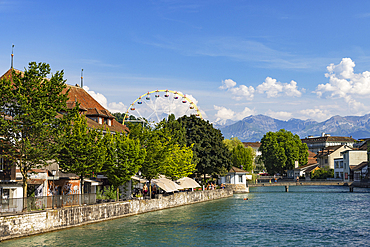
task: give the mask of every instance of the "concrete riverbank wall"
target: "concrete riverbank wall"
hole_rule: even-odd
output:
[[[36,212],[4,216],[0,216],[0,241],[19,237],[23,237],[67,228],[109,220],[132,215],[170,208],[229,197],[233,195],[233,191],[228,189],[220,189],[218,190],[213,190],[177,193],[167,196],[163,196],[157,199],[147,200],[135,200],[82,206],[66,208],[53,209]]]

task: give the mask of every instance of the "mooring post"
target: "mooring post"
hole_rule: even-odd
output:
[[[289,186],[287,184],[285,187],[285,192],[289,192]]]

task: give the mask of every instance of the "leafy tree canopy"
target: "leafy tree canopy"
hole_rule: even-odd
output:
[[[84,179],[86,177],[92,177],[94,173],[100,172],[105,161],[107,150],[104,144],[102,130],[90,129],[87,127],[86,118],[84,115],[80,115],[76,109],[73,115],[73,122],[65,127],[65,131],[61,136],[59,140],[61,147],[61,149],[58,154],[59,166],[63,171],[74,173],[80,177],[81,183],[81,193],[83,193]]]
[[[295,161],[299,161],[298,162],[300,166],[307,164],[308,160],[308,149],[306,144],[302,143],[298,135],[294,135],[290,132],[282,129],[277,132],[267,132],[261,140],[261,145],[259,149],[262,153],[262,157],[263,161],[268,173],[273,174],[278,173],[283,174],[284,170],[293,169],[295,165]]]
[[[223,137],[220,130],[214,128],[212,124],[193,115],[189,116],[184,116],[178,119],[178,120],[185,129],[187,146],[193,145],[194,158],[197,164],[197,172],[205,177],[206,174],[214,175],[218,174],[223,175],[230,170],[232,165],[230,152],[225,145],[223,141]]]
[[[136,174],[141,166],[145,158],[146,154],[146,150],[141,148],[140,141],[131,139],[125,134],[117,133],[113,134],[108,130],[103,139],[104,145],[107,149],[106,158],[103,166],[102,171],[107,177],[109,181],[118,192],[118,187],[122,185],[130,180],[132,176]]]
[[[49,80],[47,77],[52,73],[49,64],[42,63],[30,62],[24,73],[19,73],[15,70],[12,70],[11,78],[3,78],[0,82],[0,115],[5,116],[0,118],[0,135],[4,139],[0,144],[0,149],[4,150],[3,156],[8,159],[12,159],[18,166],[23,177],[23,196],[27,197],[27,176],[33,169],[47,164],[46,162],[55,158],[55,140],[62,125],[62,118],[56,118],[58,112],[66,111],[66,102],[68,98],[67,93],[63,94],[62,91],[66,88],[63,71],[52,74]]]

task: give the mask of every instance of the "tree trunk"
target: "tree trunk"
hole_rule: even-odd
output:
[[[116,201],[119,201],[119,189],[117,186],[116,193]]]
[[[149,183],[149,197],[151,200],[151,180]]]
[[[26,212],[27,210],[27,177],[25,176],[24,175],[22,180],[23,194],[23,210],[21,211]]]

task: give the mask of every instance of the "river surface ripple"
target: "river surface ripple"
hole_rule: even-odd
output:
[[[370,189],[355,188],[355,193],[348,193],[348,187],[332,186],[291,186],[288,193],[284,191],[284,187],[268,187],[250,188],[250,193],[213,201],[148,213],[59,231],[0,243],[1,246],[133,246],[284,246],[370,246]]]

